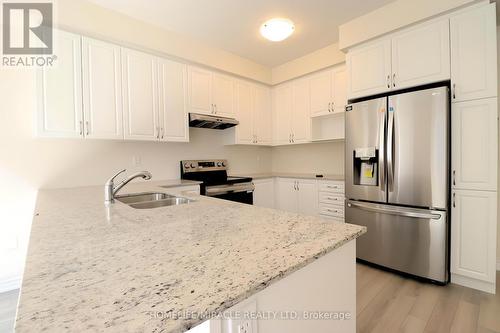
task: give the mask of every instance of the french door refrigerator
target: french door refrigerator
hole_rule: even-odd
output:
[[[449,170],[449,90],[447,86],[443,86],[382,97],[350,104],[346,108],[345,142],[346,184],[346,222],[366,226],[368,232],[357,240],[357,257],[368,262],[442,283],[447,283],[449,276],[448,243],[449,223],[448,212],[449,192],[448,188]]]

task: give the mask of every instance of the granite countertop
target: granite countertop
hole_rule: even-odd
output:
[[[197,201],[188,204],[145,210],[135,209],[119,202],[106,207],[103,202],[103,188],[99,186],[56,190],[43,190],[39,192],[32,228],[16,323],[16,332],[64,331],[81,332],[91,331],[128,332],[183,332],[207,319],[190,317],[172,318],[172,314],[190,312],[218,314],[329,252],[366,232],[364,227],[330,221],[317,217],[312,217],[195,195],[189,197]],[[168,189],[160,187],[166,182],[129,183],[122,193],[153,191],[168,193]]]
[[[321,174],[324,176],[322,177],[316,177],[316,174],[310,173],[297,173],[276,172],[272,172],[268,173],[244,174],[232,175],[237,176],[243,177],[241,176],[251,177],[256,180],[257,179],[263,179],[275,177],[289,178],[306,179],[330,180],[337,181],[344,181],[345,177],[344,175]]]

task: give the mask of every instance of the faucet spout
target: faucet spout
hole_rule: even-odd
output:
[[[120,174],[127,170],[123,170],[118,173],[109,179],[105,184],[105,203],[110,203],[114,202],[114,199],[116,195],[123,187],[136,178],[141,178],[145,180],[149,180],[153,177],[150,172],[146,171],[137,172],[129,176],[124,180],[116,186],[114,186],[114,179]]]

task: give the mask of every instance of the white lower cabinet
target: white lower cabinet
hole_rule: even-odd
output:
[[[260,207],[274,208],[274,178],[268,178],[266,179],[258,179],[253,181],[255,188],[253,196],[254,205]]]
[[[451,265],[452,281],[470,287],[488,292],[495,292],[496,264],[497,200],[497,193],[492,191],[453,190],[452,194],[451,229]]]
[[[281,178],[277,178],[276,185],[276,208],[287,211],[311,215],[316,215],[318,211],[318,193],[316,180]]]

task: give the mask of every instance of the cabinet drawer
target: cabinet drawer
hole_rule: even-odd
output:
[[[340,193],[337,193],[333,192],[334,193],[327,192],[320,192],[319,195],[319,202],[321,203],[330,204],[338,206],[344,206],[344,195]]]
[[[320,215],[325,215],[335,217],[344,217],[344,207],[320,203],[319,206],[319,211]]]
[[[320,214],[319,216],[323,218],[328,219],[335,222],[340,222],[344,223],[345,222],[344,217],[335,216]]]
[[[342,182],[321,181],[320,181],[319,184],[319,191],[322,192],[342,193],[344,193],[344,183]]]

